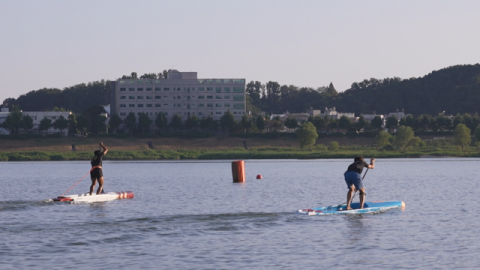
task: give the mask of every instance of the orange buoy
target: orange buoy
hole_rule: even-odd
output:
[[[232,170],[233,182],[236,183],[240,183],[245,182],[245,172],[244,161],[242,160],[238,160],[240,161],[233,161],[232,164]]]
[[[260,174],[256,176],[256,179],[262,179],[262,174],[261,176]]]

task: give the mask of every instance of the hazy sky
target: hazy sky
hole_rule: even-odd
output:
[[[331,81],[339,92],[345,90],[353,83],[368,78],[400,77],[405,78],[424,76],[432,71],[457,64],[474,64],[480,62],[480,1],[443,1],[439,0],[425,1],[330,1],[231,0],[163,1],[97,1],[32,1],[0,0],[0,102],[9,97],[16,98],[30,91],[45,88],[61,88],[103,79],[114,80],[135,70],[138,75],[170,69],[198,72],[199,78],[241,78],[263,82],[276,81],[282,84],[313,87],[327,86]]]

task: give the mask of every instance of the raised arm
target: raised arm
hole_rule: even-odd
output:
[[[369,169],[374,169],[375,165],[375,158],[372,158],[370,164],[368,166]]]
[[[104,155],[107,154],[108,150],[104,145],[103,142],[99,142],[99,146],[103,149],[103,153]]]

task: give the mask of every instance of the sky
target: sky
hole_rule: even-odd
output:
[[[31,91],[46,88],[63,88],[82,83],[103,80],[115,80],[134,71],[139,75],[171,69],[198,72],[198,78],[243,78],[264,83],[275,81],[282,84],[316,88],[333,84],[338,91],[344,91],[354,83],[365,79],[394,77],[407,78],[424,76],[433,71],[455,65],[475,64],[480,62],[480,15],[480,1],[472,0],[447,1],[441,0],[421,0],[386,1],[380,0],[345,1],[221,0],[182,1],[116,0],[72,0],[66,1],[54,0],[23,1],[0,0],[0,103],[7,98],[16,98]]]

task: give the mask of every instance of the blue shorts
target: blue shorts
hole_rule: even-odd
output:
[[[363,182],[361,176],[361,175],[356,172],[352,171],[349,171],[344,174],[346,184],[347,184],[349,190],[351,186],[354,185],[357,190],[361,190],[363,187]]]

